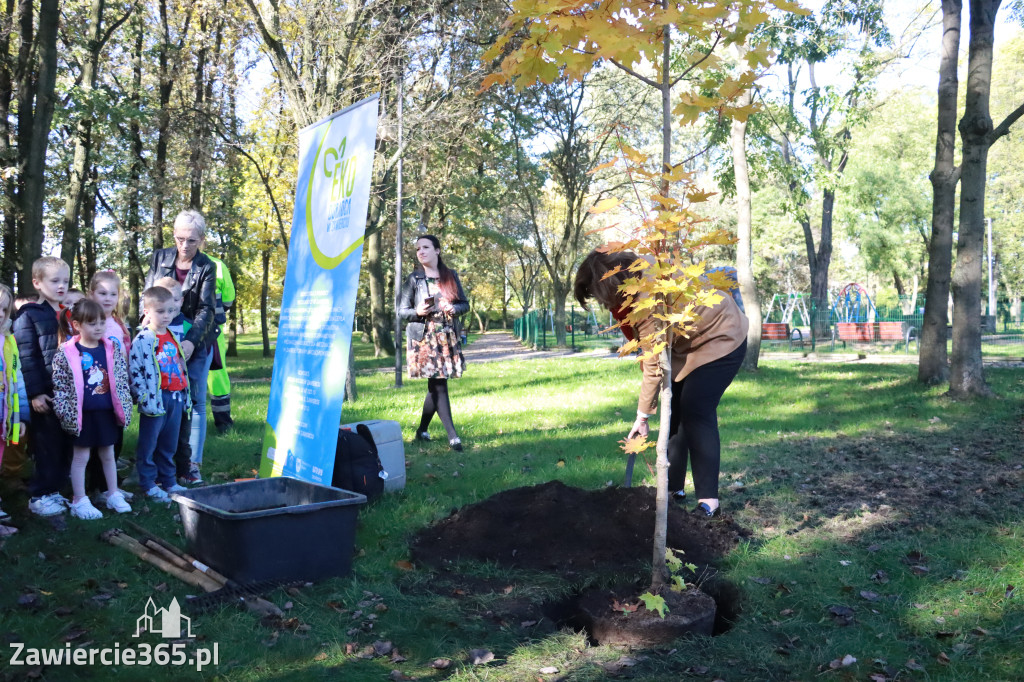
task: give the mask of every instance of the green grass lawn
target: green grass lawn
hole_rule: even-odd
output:
[[[971,404],[954,402],[914,381],[916,367],[768,362],[757,373],[740,375],[722,401],[722,503],[752,536],[724,560],[723,573],[741,591],[741,613],[732,629],[718,637],[681,640],[670,648],[633,652],[624,673],[638,680],[717,679],[744,680],[843,679],[1015,680],[1024,678],[1024,607],[1018,586],[1024,584],[1024,474],[1021,457],[1024,378],[1019,370],[992,370],[987,377],[1002,398]],[[457,508],[506,489],[557,480],[591,490],[623,479],[624,459],[616,445],[632,421],[640,372],[626,360],[560,359],[473,365],[452,387],[453,412],[468,450],[454,454],[442,443],[407,443],[408,483],[404,493],[390,494],[361,513],[352,575],[268,596],[295,618],[283,629],[262,625],[258,617],[231,605],[193,618],[199,647],[218,643],[221,664],[200,674],[168,668],[45,668],[40,679],[387,680],[393,669],[418,680],[608,680],[604,664],[622,659],[623,650],[589,646],[580,634],[495,621],[502,601],[514,597],[539,606],[581,587],[497,566],[465,566],[466,572],[509,589],[464,595],[437,589],[445,577],[407,562],[409,536]],[[0,494],[22,531],[0,547],[0,679],[22,679],[28,671],[6,666],[10,641],[41,647],[128,645],[147,598],[163,603],[196,591],[96,538],[121,522],[110,514],[92,523],[69,518],[64,532],[26,514],[24,494],[12,480],[0,480]],[[210,435],[203,473],[213,482],[249,476],[256,469],[270,382],[238,381],[232,394],[236,430],[225,436]],[[396,391],[387,372],[358,376],[359,401],[345,405],[343,420],[394,418],[411,437],[423,398],[424,381],[408,381]],[[174,509],[138,503],[131,520],[180,543]],[[271,375],[257,338],[233,365],[235,378],[266,379]],[[359,657],[360,650],[376,641],[391,641],[406,661]],[[476,667],[465,661],[472,649],[489,649],[497,659]],[[372,368],[372,348],[357,343],[357,360]],[[438,657],[454,662],[446,671],[429,666]],[[640,461],[635,476],[646,485],[647,469]],[[134,426],[126,439],[126,451],[134,449]],[[830,670],[848,655],[857,662]]]

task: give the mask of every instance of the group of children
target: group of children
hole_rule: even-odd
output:
[[[39,297],[16,308],[14,295],[8,287],[0,284],[0,425],[0,462],[6,446],[28,442],[35,467],[29,483],[29,511],[40,516],[53,516],[66,510],[79,519],[95,519],[103,516],[86,493],[86,467],[94,453],[100,464],[105,485],[101,505],[121,514],[130,511],[131,494],[119,488],[116,462],[125,429],[131,421],[133,404],[137,404],[140,422],[136,459],[139,488],[153,501],[169,502],[168,493],[186,490],[178,482],[177,473],[190,470],[188,462],[175,462],[182,416],[191,410],[188,373],[179,340],[191,325],[181,314],[182,286],[174,277],[159,280],[141,294],[144,315],[134,340],[118,314],[121,297],[121,279],[111,270],[95,273],[86,293],[69,291],[70,267],[57,257],[42,257],[33,263],[32,280]],[[15,533],[17,529],[3,523],[11,518],[0,509],[0,538]],[[69,502],[59,492],[70,476],[72,498]]]

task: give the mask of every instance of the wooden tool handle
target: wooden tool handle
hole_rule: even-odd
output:
[[[134,539],[114,530],[101,534],[103,539],[113,545],[125,549],[145,561],[155,566],[164,572],[182,581],[208,592],[209,583],[203,579],[203,575],[196,571],[186,571],[172,564],[161,557],[148,550]]]
[[[218,587],[224,586],[231,582],[229,579],[210,567],[191,556],[178,547],[131,521],[127,521],[131,527],[144,535],[147,539],[152,541],[180,558],[197,570],[203,573],[214,581],[218,583]]]
[[[177,555],[151,539],[146,539],[143,546],[160,557],[184,571],[192,573],[197,572],[196,568]],[[207,592],[212,592],[224,586],[207,575],[199,572],[202,586]]]

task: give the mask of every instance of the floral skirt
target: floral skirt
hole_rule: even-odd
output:
[[[462,352],[460,338],[450,323],[429,320],[425,323],[424,334],[422,340],[409,339],[407,357],[410,378],[440,378],[461,377],[466,365],[465,359]]]

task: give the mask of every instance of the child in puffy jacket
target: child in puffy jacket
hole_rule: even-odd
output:
[[[114,445],[130,422],[132,403],[126,362],[123,354],[105,335],[106,321],[102,306],[91,299],[81,299],[70,308],[69,330],[62,324],[61,335],[65,339],[73,332],[74,336],[62,343],[53,361],[54,409],[63,429],[73,437],[73,455],[70,471],[73,494],[69,512],[77,518],[88,520],[102,518],[102,513],[93,506],[85,491],[85,472],[92,448],[97,448],[108,490],[103,495],[107,508],[120,513],[130,512],[131,508],[117,485]]]

